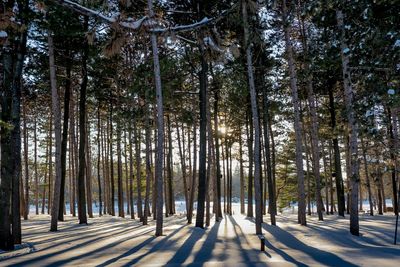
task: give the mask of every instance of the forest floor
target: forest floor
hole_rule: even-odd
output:
[[[29,221],[22,221],[23,245],[13,252],[0,252],[0,266],[166,266],[319,266],[399,266],[400,258],[400,245],[393,245],[395,217],[391,215],[376,216],[360,215],[360,225],[361,237],[354,237],[348,233],[348,218],[339,218],[335,215],[325,216],[325,221],[320,222],[313,216],[308,218],[308,227],[296,225],[296,216],[292,214],[278,215],[277,226],[263,225],[266,247],[265,252],[260,252],[260,241],[256,235],[253,222],[237,212],[234,216],[226,216],[219,224],[212,221],[211,226],[204,230],[186,224],[184,215],[166,218],[164,224],[164,237],[154,237],[155,222],[150,222],[149,226],[142,226],[139,221],[108,216],[89,218],[89,225],[77,225],[77,219],[66,215],[66,221],[59,224],[59,232],[49,232],[50,217],[47,215],[31,216]],[[267,215],[264,220],[269,221]]]

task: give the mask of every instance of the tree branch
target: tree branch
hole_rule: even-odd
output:
[[[101,14],[101,12],[83,6],[75,2],[68,0],[51,0],[54,2],[62,6],[70,9],[82,15],[90,17],[98,18],[105,23],[109,24],[118,23],[122,27],[131,30],[139,30],[145,22],[151,20],[146,16],[138,20],[118,21],[118,16],[111,17]],[[181,32],[194,30],[205,26],[209,24],[217,22],[223,18],[233,10],[237,7],[237,3],[230,8],[222,12],[218,16],[211,18],[206,17],[199,21],[192,24],[184,25],[179,25],[167,28],[149,27],[145,29],[147,32],[159,34],[169,32]],[[154,23],[149,22],[149,26]]]

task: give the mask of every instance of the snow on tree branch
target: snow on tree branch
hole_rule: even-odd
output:
[[[68,0],[52,0],[55,2],[62,6],[63,6],[83,15],[97,18],[108,24],[118,23],[121,27],[132,30],[139,30],[145,22],[151,19],[146,16],[138,20],[131,19],[126,21],[118,21],[118,16],[111,17],[101,14],[101,12],[83,6],[75,2]],[[228,14],[235,8],[236,8],[237,4],[234,4],[232,7],[222,12],[218,16],[211,18],[206,17],[199,21],[192,24],[184,25],[179,25],[171,27],[166,28],[150,27],[147,28],[146,31],[159,34],[169,32],[181,32],[193,30],[218,21],[220,20]],[[156,23],[149,22],[148,26],[152,24],[155,25]]]

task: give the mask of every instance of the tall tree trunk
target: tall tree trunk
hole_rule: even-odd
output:
[[[129,179],[129,193],[130,211],[131,219],[135,219],[134,205],[133,198],[133,182],[135,177],[134,176],[133,162],[134,162],[133,154],[133,150],[132,133],[132,129],[133,128],[129,127],[128,135],[129,143],[129,177],[126,178]]]
[[[89,49],[88,41],[85,38],[83,46],[82,57],[82,79],[80,91],[79,110],[79,164],[78,181],[77,185],[78,189],[78,210],[79,224],[87,224],[86,206],[85,185],[85,170],[86,166],[85,157],[86,156],[85,149],[87,149],[86,144],[86,103],[87,85],[88,79],[87,68],[87,64]],[[84,17],[84,30],[88,30],[88,17]]]
[[[101,146],[101,128],[100,109],[100,102],[98,103],[97,116],[97,178],[98,182],[99,202],[99,216],[102,216],[102,194],[101,177],[101,173],[100,175],[101,169],[101,151],[102,153]]]
[[[64,105],[64,109],[63,130],[62,134],[61,155],[61,178],[60,205],[59,209],[58,220],[63,221],[64,217],[63,218],[65,203],[64,199],[65,197],[65,188],[66,166],[67,151],[68,135],[68,130],[69,116],[71,89],[71,57],[68,47],[66,53],[66,79],[65,84]]]
[[[248,123],[246,123],[247,140],[248,146],[249,167],[248,168],[248,178],[247,195],[247,199],[248,203],[247,208],[247,217],[253,218],[251,217],[255,216],[253,214],[253,166],[254,158],[250,155],[253,155],[253,124],[248,114]]]
[[[208,99],[207,94],[207,85],[208,65],[205,56],[205,51],[203,46],[201,43],[200,47],[201,69],[199,77],[200,81],[199,105],[200,115],[200,129],[199,162],[199,169],[198,192],[197,210],[196,219],[196,227],[204,228],[204,217],[206,186],[206,168],[207,146],[207,103]]]
[[[12,124],[13,77],[14,68],[12,58],[12,49],[5,44],[2,51],[6,51],[3,55],[3,63],[4,73],[3,82],[1,90],[2,95],[1,100],[1,112],[0,114],[2,123],[1,126],[1,136],[0,140],[1,144],[1,172],[0,195],[0,249],[5,250],[10,250],[14,249],[14,242],[12,234],[10,215],[11,213],[11,198],[14,158],[13,159],[12,134],[12,130],[6,127],[6,123],[10,125]]]
[[[216,217],[216,221],[220,221],[222,217],[221,202],[221,182],[222,174],[221,176],[220,157],[219,135],[218,111],[219,93],[220,92],[216,89],[214,92],[214,120],[215,142],[215,160],[216,166],[217,194],[217,203],[216,208],[217,206]]]
[[[54,116],[54,122],[55,142],[56,146],[55,157],[55,163],[56,175],[54,184],[53,203],[51,210],[51,224],[50,231],[57,231],[57,226],[60,204],[61,182],[61,123],[61,112],[57,87],[56,80],[56,72],[54,58],[54,50],[52,33],[49,31],[48,39],[49,55],[50,77],[52,97],[52,108]]]
[[[331,121],[331,127],[334,134],[332,139],[332,143],[334,151],[334,164],[335,170],[334,174],[336,187],[337,198],[338,204],[338,215],[344,217],[345,207],[345,202],[344,187],[341,168],[341,162],[340,155],[339,144],[337,136],[336,119],[336,114],[334,101],[333,90],[333,86],[329,86],[329,109]]]
[[[292,94],[292,102],[294,110],[294,125],[296,144],[296,162],[298,185],[298,222],[302,225],[306,225],[306,209],[305,201],[304,178],[303,164],[302,151],[303,153],[302,136],[303,134],[300,119],[300,112],[298,95],[297,82],[297,75],[295,67],[292,44],[290,37],[291,25],[286,21],[287,13],[286,0],[283,0],[283,15],[285,22],[284,32],[285,34],[285,39],[287,58],[289,67],[290,81],[290,86]]]
[[[156,232],[156,236],[161,236],[163,232],[163,216],[162,212],[163,208],[163,178],[162,174],[163,166],[163,156],[164,130],[163,107],[162,88],[161,81],[161,77],[159,59],[158,53],[157,36],[152,32],[151,39],[153,56],[154,70],[154,74],[156,89],[157,115],[157,150],[156,159],[155,176],[157,180],[157,209]],[[149,17],[152,18],[154,17],[153,5],[152,0],[147,0],[148,6]]]
[[[37,159],[37,117],[35,114],[34,119],[34,172],[35,190],[35,214],[38,215],[39,213],[39,183],[38,178]]]
[[[131,209],[130,191],[131,191],[129,186],[130,174],[129,176],[128,157],[128,148],[127,131],[124,130],[124,152],[125,164],[124,162],[125,168],[125,184],[126,196],[127,208],[127,212],[126,210],[127,215],[130,215]]]
[[[70,134],[70,160],[72,168],[70,169],[72,182],[72,190],[70,190],[71,198],[71,206],[72,208],[71,211],[74,218],[76,215],[76,209],[75,205],[76,201],[76,177],[78,167],[76,164],[77,152],[76,145],[75,128],[76,124],[75,123],[75,114],[74,110],[75,106],[74,95],[71,91],[70,108],[71,112],[72,111],[70,115],[70,125],[69,130]]]
[[[366,180],[366,182],[368,193],[368,197],[370,209],[370,215],[372,216],[374,215],[373,210],[372,193],[370,181],[369,176],[367,159],[366,154],[366,149],[365,145],[362,134],[361,137],[361,143],[362,153],[364,164],[364,168]],[[368,142],[367,145],[368,147]]]
[[[135,149],[136,167],[136,171],[137,191],[137,204],[138,216],[141,222],[142,220],[143,222],[143,217],[147,216],[148,215],[143,215],[142,198],[141,194],[142,190],[141,171],[141,140],[140,135],[137,128],[137,122],[135,119],[134,124],[134,137]],[[147,187],[147,181],[146,183],[146,189]]]
[[[186,210],[187,216],[189,213],[189,209],[188,202],[189,204],[188,187],[187,181],[186,164],[186,160],[184,154],[185,147],[184,142],[185,136],[183,130],[184,129],[183,124],[181,128],[182,130],[182,143],[181,140],[181,135],[179,130],[178,119],[176,118],[175,117],[176,123],[177,139],[180,159],[182,176],[183,182],[184,194],[186,206]]]
[[[86,158],[86,170],[85,168],[86,173],[86,177],[85,181],[86,187],[87,207],[89,218],[93,218],[92,194],[92,168],[91,151],[90,132],[90,123],[88,118],[88,114],[86,112],[86,128],[87,126],[85,138],[86,138],[85,144],[86,152],[85,150]]]
[[[117,182],[118,188],[117,187],[118,197],[118,215],[123,218],[125,217],[124,210],[123,192],[122,169],[122,156],[121,141],[122,143],[121,136],[121,125],[120,118],[118,118],[117,121],[117,178],[118,184]]]
[[[388,133],[390,138],[391,154],[390,152],[391,162],[391,172],[392,190],[393,210],[395,215],[398,215],[398,196],[397,192],[398,174],[398,162],[396,157],[398,152],[398,139],[397,128],[396,117],[393,111],[393,108],[387,108],[388,118]]]
[[[51,111],[49,121],[50,121],[49,126],[49,130],[48,134],[49,138],[49,159],[48,163],[49,169],[49,179],[48,194],[48,198],[47,213],[50,214],[50,210],[52,205],[52,194],[53,172],[53,156],[52,158],[53,150],[53,134],[52,136],[53,130],[53,111]]]
[[[249,155],[250,157],[254,157],[254,177],[255,199],[255,206],[256,219],[255,217],[256,234],[262,234],[261,222],[262,224],[262,195],[261,172],[261,163],[260,132],[260,127],[258,109],[256,88],[255,87],[253,66],[252,57],[252,44],[249,38],[249,29],[247,11],[247,2],[242,0],[242,14],[244,25],[243,29],[244,31],[244,42],[246,50],[247,71],[250,94],[251,105],[253,125],[254,129],[254,155]]]
[[[194,138],[193,145],[193,160],[192,179],[190,185],[189,207],[188,222],[188,224],[191,224],[192,222],[193,213],[194,197],[196,181],[197,171],[197,123],[195,119],[194,121],[194,125],[193,140]]]
[[[350,181],[351,185],[350,216],[350,230],[351,234],[358,236],[359,234],[359,227],[358,206],[357,208],[358,200],[358,188],[359,184],[358,163],[358,144],[357,140],[358,132],[358,128],[354,113],[353,106],[353,91],[350,79],[350,71],[348,67],[349,61],[348,55],[345,52],[349,49],[345,41],[345,34],[344,29],[343,14],[341,10],[336,11],[337,25],[341,33],[340,39],[341,43],[341,50],[342,66],[345,101],[348,124],[350,139],[350,156],[351,172]]]
[[[169,201],[170,201],[169,205],[170,211],[169,209],[169,214],[171,215],[175,214],[175,204],[173,186],[173,155],[172,136],[171,125],[170,121],[170,117],[171,116],[167,115],[168,139],[168,155],[167,159],[168,181],[168,189]]]
[[[151,151],[150,146],[150,125],[149,112],[150,112],[148,103],[149,99],[147,91],[146,92],[146,100],[145,121],[145,144],[146,150],[145,154],[146,174],[146,178],[145,199],[144,208],[143,221],[143,225],[147,225],[148,221],[148,217],[150,212],[149,210],[150,186],[152,178],[151,165],[150,160],[151,154],[150,156]]]
[[[28,220],[29,210],[30,206],[29,197],[29,188],[30,190],[29,183],[29,168],[28,147],[28,141],[29,135],[28,137],[27,119],[26,108],[27,103],[26,102],[23,106],[24,122],[23,120],[24,134],[24,153],[25,173],[25,207],[24,220]],[[47,157],[47,152],[46,155]]]
[[[110,166],[110,190],[111,188],[110,201],[109,205],[110,207],[110,212],[112,216],[115,216],[115,188],[114,173],[114,169],[113,148],[113,105],[114,104],[110,103],[109,126],[108,124],[109,134],[109,146]]]
[[[264,138],[266,166],[267,174],[266,179],[267,177],[268,199],[268,208],[270,215],[271,225],[276,225],[276,220],[275,216],[277,211],[275,199],[275,192],[273,178],[271,162],[271,156],[269,136],[269,106],[268,99],[267,90],[266,86],[263,86],[263,104],[264,116],[263,120],[264,124]]]
[[[241,214],[244,214],[245,212],[245,183],[244,179],[243,160],[243,143],[242,139],[241,126],[239,126],[239,162],[240,182],[240,210]]]

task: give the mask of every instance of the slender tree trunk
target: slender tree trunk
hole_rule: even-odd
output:
[[[150,131],[149,112],[150,112],[148,104],[149,98],[148,100],[148,96],[146,93],[146,101],[145,122],[145,140],[146,154],[145,158],[146,168],[146,181],[145,198],[143,220],[143,225],[147,225],[148,222],[149,210],[150,186],[151,182],[152,173],[151,172],[151,165],[150,160],[151,154],[150,156],[151,151],[150,146]]]
[[[28,147],[28,138],[29,138],[28,134],[27,121],[26,106],[26,102],[24,106],[23,104],[24,123],[23,121],[24,133],[24,153],[25,173],[25,207],[24,220],[28,220],[29,210],[30,206],[29,195],[29,188],[30,190],[29,181],[29,168]]]
[[[128,148],[127,131],[124,130],[124,146],[125,170],[125,184],[126,196],[127,208],[127,212],[126,210],[127,215],[130,215],[131,207],[130,193],[129,180],[130,180],[128,162]]]
[[[159,59],[158,54],[157,37],[155,33],[151,33],[151,38],[153,57],[155,82],[156,86],[157,117],[157,148],[156,161],[155,176],[157,180],[157,213],[156,232],[156,236],[161,236],[163,232],[163,216],[162,212],[163,208],[163,178],[162,174],[163,166],[163,156],[164,130],[163,107],[162,88],[161,81],[161,77]],[[152,0],[147,0],[148,6],[149,17],[152,18],[154,17],[153,5]]]
[[[53,128],[53,111],[51,111],[49,121],[50,119],[49,128],[49,160],[48,164],[49,168],[49,179],[48,194],[48,198],[47,213],[50,214],[50,210],[52,205],[52,194],[53,172],[53,156],[52,158],[53,150],[53,134],[52,136]]]
[[[189,224],[193,223],[192,222],[193,213],[194,197],[196,181],[197,169],[197,123],[195,119],[194,121],[194,125],[193,140],[194,138],[193,145],[193,161],[192,178],[190,186],[189,206],[188,223]]]
[[[77,153],[76,143],[75,140],[76,140],[75,133],[75,114],[74,110],[75,106],[74,95],[72,92],[70,103],[70,110],[72,111],[70,115],[70,125],[69,129],[70,133],[70,160],[72,168],[71,170],[70,168],[72,183],[72,190],[70,190],[72,206],[72,207],[71,211],[74,218],[76,215],[76,209],[75,205],[76,201],[76,177],[78,167],[76,163]]]
[[[122,143],[121,136],[121,123],[119,118],[117,121],[117,173],[118,189],[117,187],[118,195],[118,215],[123,218],[125,217],[124,210],[123,192],[122,169],[122,156],[121,141]]]
[[[129,179],[129,193],[130,211],[131,219],[135,219],[134,205],[133,198],[133,182],[135,177],[134,176],[134,171],[133,164],[134,160],[133,155],[133,151],[132,146],[133,148],[132,135],[132,129],[133,128],[129,127],[128,135],[129,143],[129,177],[126,178]],[[139,218],[141,217],[138,214]]]
[[[397,129],[396,116],[393,111],[393,108],[387,108],[388,118],[388,134],[390,138],[390,146],[392,147],[390,155],[392,163],[391,164],[391,172],[392,190],[393,210],[395,215],[398,215],[398,196],[397,192],[398,174],[398,165],[397,156],[396,158],[398,151],[398,136]]]
[[[350,230],[351,234],[358,236],[359,234],[359,227],[358,206],[357,208],[358,200],[358,186],[359,182],[358,165],[358,144],[357,140],[358,132],[358,128],[353,109],[353,91],[350,79],[350,72],[348,67],[349,61],[348,55],[344,52],[349,49],[345,41],[345,34],[344,29],[343,14],[341,10],[338,10],[336,13],[338,27],[341,32],[341,38],[340,36],[341,46],[341,53],[342,63],[343,79],[345,98],[346,111],[347,115],[348,124],[350,139],[350,156],[351,172],[350,181],[351,185],[350,218]]]
[[[341,162],[340,155],[339,144],[337,136],[336,121],[336,115],[334,101],[333,90],[333,86],[329,86],[329,107],[331,122],[332,131],[334,134],[332,139],[332,143],[334,151],[334,162],[335,172],[333,176],[335,177],[335,181],[337,194],[338,208],[338,215],[344,217],[345,205],[344,187],[341,168]]]
[[[215,159],[216,167],[217,195],[217,203],[216,208],[217,206],[216,215],[216,221],[220,221],[222,217],[221,200],[221,182],[222,174],[221,176],[220,157],[219,135],[218,118],[218,110],[219,94],[218,90],[214,90],[214,116],[215,146]]]
[[[54,59],[54,50],[52,33],[49,31],[48,39],[49,55],[50,77],[52,97],[52,108],[54,116],[54,126],[56,150],[55,153],[55,162],[56,176],[54,186],[53,200],[53,204],[51,210],[51,224],[50,231],[57,231],[57,224],[59,212],[60,204],[61,182],[61,124],[61,112],[58,93],[57,89],[56,78],[56,73]]]
[[[369,176],[367,159],[366,154],[366,149],[365,145],[362,134],[360,142],[361,140],[362,153],[364,164],[364,168],[366,180],[366,182],[368,193],[368,197],[370,209],[370,215],[372,216],[374,215],[373,210],[372,194],[371,190],[371,186]],[[367,145],[368,147],[368,144]]]
[[[87,209],[89,217],[89,218],[93,218],[93,214],[92,195],[92,168],[91,151],[90,132],[90,123],[88,118],[88,114],[86,112],[86,119],[85,117],[86,123],[86,128],[87,126],[85,138],[86,138],[85,144],[86,164],[86,170],[85,168],[86,173],[86,177],[85,181],[87,193],[86,195],[87,199]]]
[[[242,139],[241,126],[239,126],[240,131],[239,134],[239,155],[240,181],[240,210],[241,214],[244,214],[245,212],[245,183],[244,179],[243,160],[243,143]]]
[[[98,182],[99,202],[99,216],[102,216],[102,194],[101,177],[101,173],[100,175],[101,169],[101,128],[100,109],[100,103],[98,104],[97,117],[97,178]]]
[[[189,212],[189,208],[188,204],[189,202],[188,189],[187,181],[186,164],[186,160],[184,156],[184,152],[183,152],[185,148],[184,144],[184,140],[185,136],[183,130],[184,129],[183,124],[181,128],[182,130],[182,143],[181,140],[181,135],[179,129],[178,120],[179,119],[175,118],[176,122],[177,140],[178,144],[179,154],[181,166],[182,175],[184,192],[186,211],[188,217]]]
[[[140,135],[137,128],[137,122],[135,119],[134,124],[134,136],[135,148],[136,168],[137,188],[137,204],[138,216],[140,219],[140,221],[143,221],[143,218],[148,215],[147,214],[143,215],[142,200],[141,191],[142,191],[141,170],[141,144]],[[147,181],[146,183],[146,189],[147,187]]]
[[[290,79],[290,86],[292,94],[292,102],[294,110],[294,125],[296,144],[296,162],[298,185],[298,222],[302,225],[306,225],[306,209],[305,201],[304,178],[303,164],[302,151],[303,153],[302,135],[303,135],[300,118],[300,112],[298,95],[297,82],[297,75],[295,67],[292,44],[290,37],[291,28],[289,23],[286,21],[284,29],[285,34],[285,38],[286,50],[288,60]],[[286,20],[287,12],[286,7],[286,0],[283,0],[283,15]]]
[[[67,154],[68,132],[69,114],[71,90],[71,62],[70,57],[71,57],[68,47],[66,53],[66,80],[65,84],[64,105],[64,110],[63,129],[62,133],[61,156],[61,179],[60,204],[58,218],[59,222],[64,220],[63,213],[64,215],[65,203],[64,199],[65,197],[65,192],[66,162]]]
[[[110,110],[109,125],[108,130],[109,128],[109,145],[110,165],[110,185],[111,190],[110,199],[110,204],[109,202],[110,207],[111,215],[115,217],[115,191],[114,170],[113,149],[113,106],[111,102],[110,104]]]
[[[276,220],[275,216],[277,211],[275,199],[275,192],[273,178],[271,162],[271,155],[269,137],[269,106],[268,99],[267,90],[266,86],[263,86],[263,99],[264,121],[263,119],[264,125],[264,138],[266,166],[267,174],[266,179],[267,177],[268,199],[268,208],[270,215],[271,225],[276,225]]]
[[[254,216],[253,213],[253,164],[254,158],[250,155],[253,155],[253,127],[251,119],[249,117],[247,125],[246,123],[248,150],[249,159],[248,176],[247,197],[248,204],[247,207],[247,217],[251,218]]]
[[[39,183],[38,179],[37,160],[37,116],[34,116],[34,172],[35,190],[35,214],[38,215],[39,213]]]
[[[82,79],[80,91],[79,110],[79,160],[78,183],[77,185],[78,189],[78,210],[79,224],[87,224],[86,206],[85,187],[85,170],[86,166],[85,157],[86,156],[85,149],[87,149],[86,142],[86,115],[86,104],[87,84],[88,80],[87,69],[87,64],[89,49],[88,42],[89,41],[85,40],[83,45],[82,60]],[[87,30],[88,26],[88,17],[84,17],[84,29]]]

